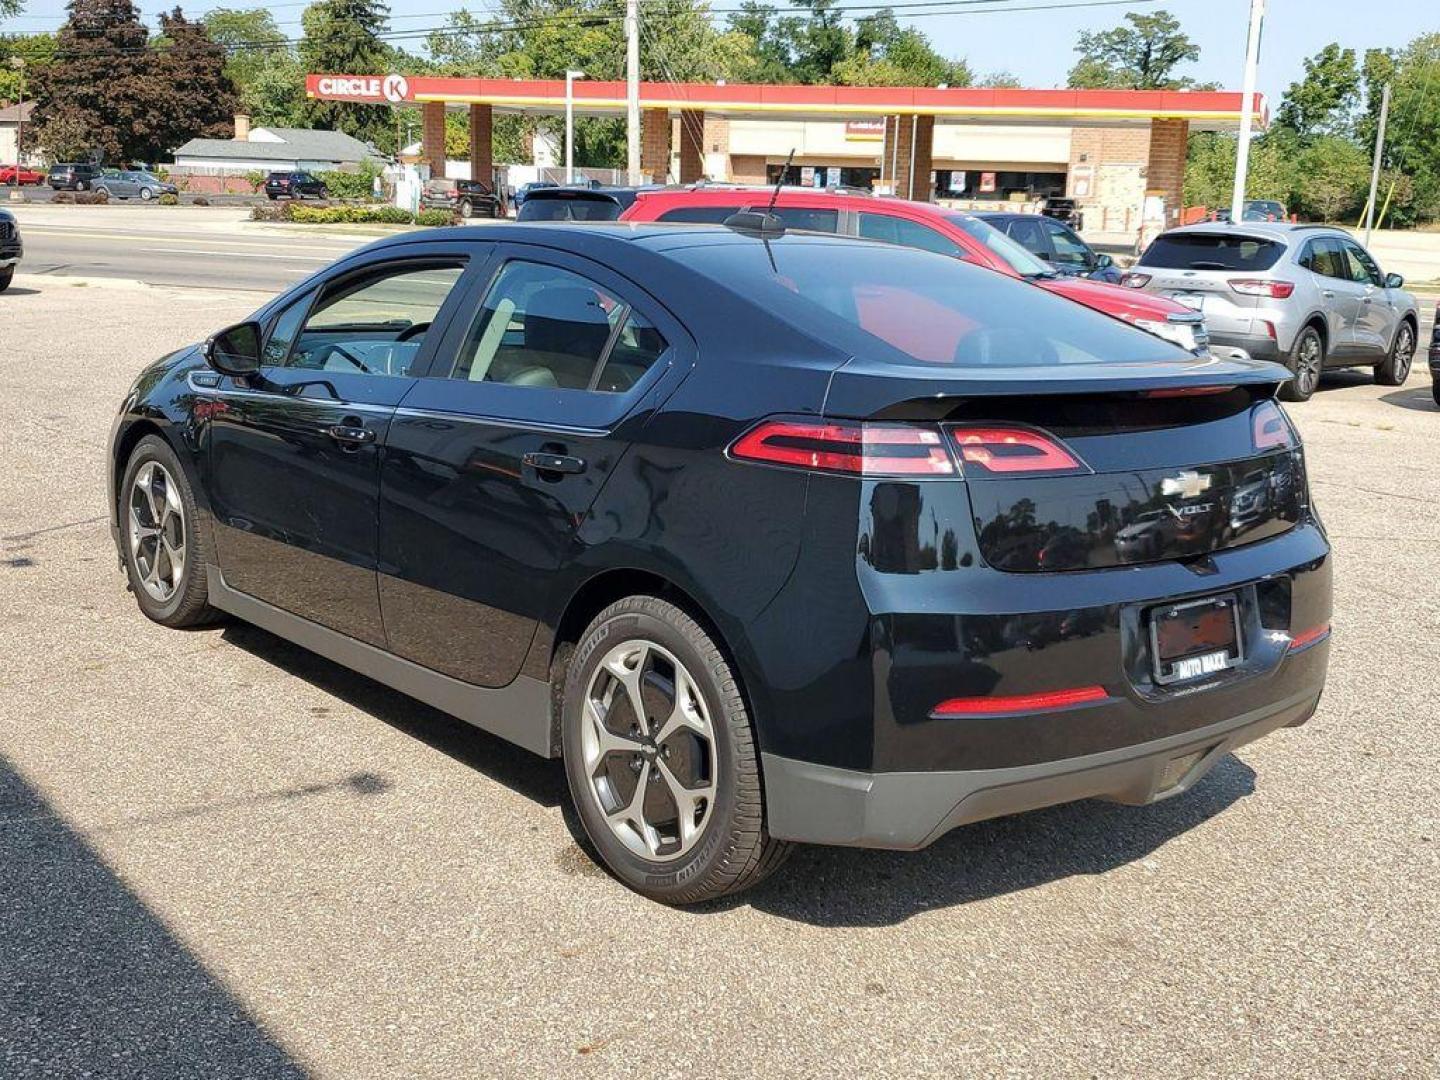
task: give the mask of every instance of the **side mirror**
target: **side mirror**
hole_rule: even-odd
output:
[[[1399,289],[1403,288],[1405,280],[1402,275],[1394,273],[1386,274],[1385,281],[1385,287],[1388,289]]]
[[[1108,254],[1101,253],[1096,256],[1095,265],[1095,270],[1106,270],[1114,267],[1114,259]]]
[[[219,332],[207,341],[204,350],[205,359],[210,366],[222,374],[234,377],[242,377],[256,373],[260,368],[262,331],[259,323],[248,321],[227,328]]]

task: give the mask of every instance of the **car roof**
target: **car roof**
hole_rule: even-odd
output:
[[[1330,235],[1350,237],[1348,232],[1335,226],[1315,224],[1297,224],[1282,222],[1245,221],[1240,223],[1226,222],[1205,222],[1169,230],[1163,236],[1184,235],[1247,236],[1272,240],[1288,244],[1316,235]]]
[[[930,203],[907,200],[896,197],[788,185],[780,188],[776,201],[777,206],[804,206],[876,212],[898,216],[923,216],[946,218],[961,212]],[[648,204],[661,203],[667,206],[707,206],[732,204],[739,196],[749,207],[768,202],[775,191],[774,186],[722,185],[705,185],[685,188],[660,188],[639,191],[636,201]]]

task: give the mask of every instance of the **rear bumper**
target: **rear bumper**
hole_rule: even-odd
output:
[[[1284,363],[1287,357],[1275,339],[1266,334],[1259,335],[1244,333],[1216,331],[1211,327],[1210,342],[1212,350],[1223,347],[1243,349],[1252,359],[1266,360]]]
[[[948,831],[968,823],[1087,798],[1101,798],[1140,806],[1188,791],[1228,753],[1279,728],[1303,724],[1317,708],[1321,690],[1308,686],[1303,692],[1237,717],[1170,737],[1090,755],[1009,768],[934,772],[863,772],[810,763],[767,753],[762,756],[769,830],[776,838],[810,843],[912,850],[927,846]]]

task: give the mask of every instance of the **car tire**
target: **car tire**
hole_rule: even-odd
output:
[[[1287,365],[1294,376],[1281,387],[1278,395],[1287,402],[1303,402],[1309,400],[1318,387],[1324,363],[1324,343],[1319,331],[1312,325],[1307,325],[1298,334],[1292,347]]]
[[[1440,379],[1436,379],[1432,384],[1432,396],[1437,406],[1440,406]]]
[[[83,192],[89,189],[89,185],[84,181],[77,181],[75,185],[75,190],[78,192]]]
[[[1412,324],[1407,320],[1402,320],[1391,349],[1385,360],[1374,368],[1376,382],[1381,385],[1390,386],[1402,386],[1409,376],[1416,348],[1417,337]]]
[[[142,200],[147,202],[153,200],[155,197],[155,192],[151,189],[147,187],[142,187],[139,192],[139,195]]]
[[[709,900],[753,886],[777,868],[794,846],[771,838],[766,830],[758,748],[739,681],[728,660],[708,633],[682,608],[653,596],[632,596],[606,607],[587,627],[567,668],[561,702],[561,741],[571,796],[582,827],[601,863],[621,882],[641,895],[666,904],[690,904]]]
[[[117,498],[124,563],[130,587],[142,612],[153,621],[170,628],[188,628],[215,622],[221,615],[208,604],[208,567],[214,561],[206,533],[202,528],[193,492],[173,448],[159,435],[147,435],[138,442],[127,463]]]
[[[15,269],[14,264],[0,269],[0,292],[4,292],[9,287],[13,280]]]
[[[473,204],[470,199],[462,199],[459,203],[457,209],[459,217],[463,219],[469,219],[473,217],[474,211]]]

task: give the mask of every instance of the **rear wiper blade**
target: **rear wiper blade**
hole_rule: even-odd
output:
[[[1210,261],[1195,261],[1188,264],[1188,269],[1205,270],[1226,270],[1230,268],[1225,264],[1220,262]]]

